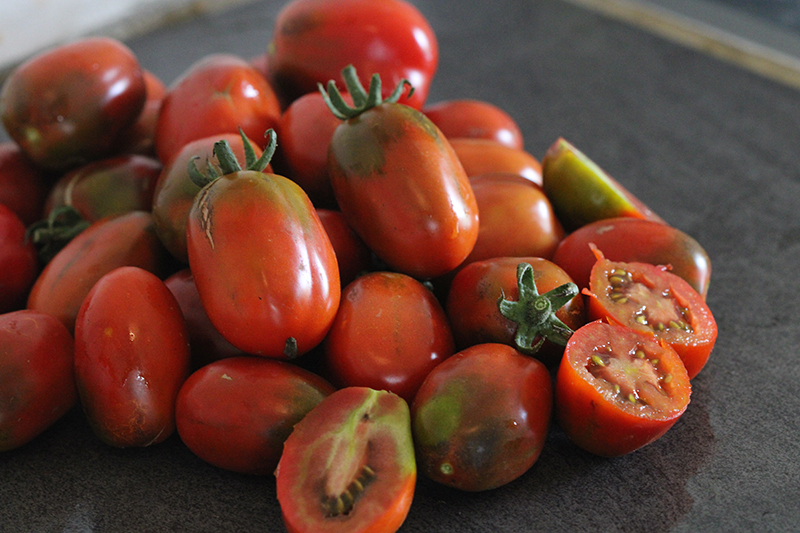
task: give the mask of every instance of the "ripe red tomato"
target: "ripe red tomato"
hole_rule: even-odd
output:
[[[445,135],[448,139],[459,138],[476,138],[489,139],[514,149],[524,149],[524,143],[522,133],[517,123],[506,111],[491,103],[484,101],[472,99],[443,100],[426,106],[422,109],[426,115]]]
[[[146,100],[143,108],[136,122],[123,133],[117,149],[118,153],[130,153],[151,156],[155,157],[155,132],[161,105],[166,94],[167,89],[163,81],[150,71],[143,71],[146,88]]]
[[[135,56],[124,44],[111,38],[95,37],[80,40],[45,51],[17,67],[7,78],[0,94],[0,115],[8,133],[37,166],[54,170],[61,170],[109,156],[116,147],[119,137],[138,118],[146,99],[146,88],[143,72]]]
[[[63,416],[77,401],[73,367],[73,338],[64,325],[52,316],[34,311],[21,310],[0,315],[0,452],[11,450],[29,442]]]
[[[280,105],[272,88],[265,78],[244,59],[228,54],[214,54],[202,58],[187,69],[168,89],[162,103],[156,128],[155,147],[158,158],[166,165],[188,142],[213,135],[236,134],[241,128],[249,139],[263,139],[266,131],[276,125],[280,116]]]
[[[117,447],[142,447],[161,442],[175,431],[175,403],[180,388],[189,373],[190,354],[185,322],[175,298],[160,279],[150,272],[137,267],[120,267],[103,276],[92,288],[81,306],[75,325],[75,378],[82,406],[93,431],[107,444]]]
[[[285,362],[250,356],[242,356],[216,361],[194,372],[181,387],[176,404],[176,421],[178,434],[189,449],[205,461],[218,467],[242,473],[258,475],[273,474],[279,462],[285,441],[296,424],[314,407],[335,390],[333,386],[315,374]]]
[[[691,385],[683,363],[672,348],[648,335],[642,335],[629,328],[597,321],[586,325],[575,332],[568,343],[556,379],[556,414],[559,425],[573,442],[583,449],[598,455],[612,457],[629,453],[656,440],[670,428],[686,410],[690,399]]]
[[[332,382],[339,387],[362,386],[393,392],[410,402],[422,382],[432,369],[454,353],[454,343],[446,315],[431,291],[418,281],[404,274],[387,272],[374,272],[360,277],[345,288],[337,315],[325,341],[325,360]]]
[[[26,228],[18,216],[4,205],[0,203],[0,273],[0,313],[18,310],[24,307],[29,292],[39,272],[39,265],[36,250],[30,241],[26,240]]]
[[[317,90],[317,83],[326,83],[332,79],[338,79],[340,71],[348,64],[353,64],[357,70],[367,76],[377,72],[384,81],[384,97],[405,78],[415,89],[414,93],[400,101],[418,109],[422,108],[438,65],[438,46],[434,32],[422,14],[411,4],[403,0],[292,0],[286,4],[278,15],[268,49],[267,66],[270,78],[288,103],[302,95]],[[366,85],[368,77],[361,80]]]
[[[541,186],[543,182],[541,165],[537,158],[523,149],[516,149],[492,140],[476,138],[451,138],[450,143],[468,176],[500,172],[517,174]]]
[[[324,399],[299,422],[287,440],[276,472],[277,492],[285,526],[290,533],[393,533],[399,529],[407,515],[413,498],[417,474],[408,405],[400,397],[389,392],[360,387],[349,387],[337,391]]]
[[[10,141],[0,143],[0,203],[6,206],[17,214],[26,227],[43,218],[45,200],[51,186],[49,177],[32,163],[24,154],[16,143]]]
[[[459,352],[435,368],[421,386],[411,406],[413,435],[417,460],[421,472],[438,483],[468,491],[480,491],[495,488],[510,482],[528,471],[541,454],[547,436],[553,403],[553,393],[550,375],[542,363],[503,344],[480,344]]]
[[[372,268],[372,254],[361,238],[356,234],[346,221],[343,214],[337,210],[321,209],[317,208],[317,213],[335,251],[340,275],[340,282],[343,288],[359,276]]]

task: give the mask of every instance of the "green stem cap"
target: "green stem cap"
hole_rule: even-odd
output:
[[[26,231],[26,239],[34,245],[41,264],[46,264],[77,235],[90,226],[90,222],[85,219],[73,206],[65,205],[53,209],[46,219],[37,222],[28,227]]]
[[[331,80],[327,83],[327,88],[318,82],[318,87],[324,100],[334,115],[341,120],[346,120],[357,116],[366,111],[383,103],[396,103],[401,96],[405,87],[409,87],[408,96],[413,95],[414,89],[408,80],[402,79],[388,97],[382,98],[382,86],[380,76],[376,72],[372,75],[368,92],[363,86],[357,75],[355,67],[351,64],[345,67],[341,72],[348,92],[352,98],[354,106],[349,106],[336,86],[335,81]]]
[[[217,158],[218,164],[214,164],[207,157],[205,173],[198,169],[196,163],[199,156],[192,157],[188,165],[188,173],[193,183],[201,188],[222,176],[243,170],[227,140],[222,139],[214,144],[213,155]],[[275,152],[277,145],[277,137],[272,127],[266,131],[265,136],[268,140],[261,157],[257,158],[251,143],[241,128],[238,129],[243,142],[245,157],[246,170],[262,172],[270,162]]]

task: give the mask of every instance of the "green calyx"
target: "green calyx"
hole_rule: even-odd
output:
[[[345,100],[333,80],[328,81],[327,88],[318,82],[318,86],[324,100],[334,115],[341,120],[345,120],[356,117],[362,113],[383,103],[396,103],[403,93],[405,86],[409,86],[408,97],[412,95],[414,90],[409,81],[404,79],[397,85],[392,93],[386,98],[382,98],[382,87],[380,77],[377,73],[373,74],[370,81],[369,90],[365,90],[358,77],[354,65],[348,65],[341,71],[347,90],[351,97],[354,105],[350,106]]]
[[[28,227],[26,231],[26,239],[32,243],[42,264],[46,264],[75,237],[90,226],[90,222],[85,219],[73,206],[65,205],[53,209],[46,219],[37,222]]]
[[[222,176],[245,170],[262,172],[270,162],[275,152],[277,145],[277,137],[272,127],[266,131],[265,136],[268,140],[261,157],[257,157],[251,143],[243,131],[239,128],[244,150],[246,168],[242,168],[229,143],[225,140],[216,141],[212,154],[217,158],[218,164],[213,163],[207,157],[206,162],[206,173],[202,172],[197,168],[196,161],[200,156],[193,157],[188,163],[188,172],[192,182],[201,188]]]
[[[518,350],[529,355],[536,354],[546,339],[564,347],[574,332],[555,315],[557,311],[578,294],[578,287],[573,283],[566,283],[540,295],[535,283],[532,266],[527,263],[520,263],[517,267],[517,280],[519,292],[519,301],[506,300],[503,292],[497,302],[500,313],[517,324],[515,343]]]

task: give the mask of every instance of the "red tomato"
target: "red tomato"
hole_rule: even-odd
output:
[[[367,76],[377,72],[384,81],[384,97],[405,78],[415,89],[414,94],[400,101],[418,109],[422,108],[438,65],[438,46],[434,32],[422,14],[411,4],[403,0],[293,0],[286,4],[278,15],[273,32],[273,41],[269,44],[267,64],[269,75],[288,103],[302,95],[317,90],[317,84],[339,78],[340,72],[346,65],[353,64],[357,70]],[[367,84],[370,79],[364,78],[361,83]]]
[[[541,454],[547,436],[553,403],[551,378],[545,366],[537,360],[526,356],[508,346],[499,344],[480,344],[458,353],[435,368],[421,386],[411,406],[413,435],[419,470],[438,483],[468,491],[488,490],[508,483],[528,471]]]
[[[609,261],[600,255],[592,271],[589,290],[588,311],[589,319],[604,319],[624,325],[641,333],[650,334],[668,343],[682,359],[690,379],[695,377],[705,365],[711,353],[717,337],[717,327],[713,315],[702,297],[683,279],[669,272],[666,268],[643,263]]]
[[[674,424],[687,408],[690,399],[691,387],[685,367],[673,349],[650,336],[640,334],[628,328],[598,321],[586,325],[575,332],[568,343],[556,379],[556,412],[558,423],[570,439],[581,448],[598,455],[612,457],[629,453],[658,439]]]
[[[410,402],[422,382],[432,369],[454,353],[454,343],[446,315],[431,291],[415,279],[403,274],[387,272],[374,272],[360,277],[344,289],[339,309],[325,342],[325,357],[331,380],[340,387],[363,386],[392,392]]]
[[[281,456],[284,442],[296,424],[314,407],[336,389],[317,375],[285,362],[250,356],[242,356],[216,361],[194,372],[181,387],[176,404],[176,420],[178,433],[188,448],[202,459],[218,467],[246,474],[263,475],[273,474]]]
[[[617,261],[643,262],[658,265],[670,265],[673,273],[683,278],[699,293],[705,298],[709,286],[711,271],[710,259],[701,245],[693,238],[677,228],[653,221],[626,217],[600,220],[582,227],[566,236],[559,245],[553,257],[553,261],[565,270],[580,288],[588,288],[591,270],[597,260],[589,244],[593,243],[608,260]]]
[[[13,449],[29,442],[63,416],[77,401],[73,367],[73,338],[63,324],[52,316],[29,310],[21,310],[0,315],[0,452]]]
[[[162,104],[156,128],[155,147],[159,159],[166,165],[188,142],[213,135],[219,136],[226,133],[237,134],[240,127],[249,139],[263,139],[266,131],[276,125],[280,116],[280,105],[272,88],[265,78],[246,61],[236,56],[225,54],[214,54],[205,57],[193,64],[169,87]]]
[[[0,204],[0,273],[0,313],[18,310],[24,307],[29,292],[39,272],[39,264],[35,247],[26,238],[26,228],[17,215],[4,205]]]
[[[149,70],[143,71],[146,88],[146,100],[143,108],[137,120],[122,136],[117,150],[121,153],[131,153],[151,156],[155,156],[155,132],[161,105],[167,90],[164,82]]]
[[[451,138],[450,143],[468,176],[500,172],[517,174],[541,186],[543,182],[542,177],[542,168],[540,162],[531,154],[525,150],[512,148],[492,140],[475,138]]]
[[[341,286],[346,286],[360,275],[372,269],[372,258],[371,251],[349,225],[340,211],[324,209],[316,209],[317,213],[336,254],[339,269]]]
[[[122,43],[110,38],[94,37],[80,40],[45,51],[17,67],[7,78],[0,94],[0,115],[8,133],[36,165],[48,169],[61,170],[109,156],[116,147],[120,136],[138,117],[145,103],[146,89],[143,72],[134,54]]]
[[[408,404],[393,393],[358,387],[350,387],[336,391],[324,399],[297,424],[287,440],[276,472],[278,497],[286,529],[290,533],[393,533],[399,529],[406,517],[413,499],[417,473]]]
[[[26,227],[43,218],[45,200],[47,196],[51,185],[48,177],[33,164],[24,154],[16,143],[9,141],[0,143],[0,203],[6,206],[17,214]]]
[[[426,115],[444,134],[448,139],[459,138],[476,138],[489,139],[514,149],[524,149],[524,143],[522,133],[517,123],[507,112],[493,104],[484,101],[471,99],[459,99],[457,100],[447,100],[427,105],[422,109]]]
[[[99,438],[109,445],[117,447],[143,447],[163,441],[175,431],[175,403],[180,387],[188,375],[190,358],[188,339],[183,317],[175,298],[160,279],[150,272],[137,267],[120,267],[103,276],[92,288],[81,306],[75,325],[75,377],[83,409],[92,428]]]

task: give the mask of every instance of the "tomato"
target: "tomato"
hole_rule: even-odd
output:
[[[189,449],[203,460],[218,467],[241,473],[259,475],[273,474],[281,455],[284,442],[296,424],[314,407],[336,389],[317,375],[285,362],[250,356],[240,356],[214,362],[194,372],[181,387],[176,404],[176,419],[178,434]]]
[[[535,257],[499,257],[473,263],[460,270],[453,280],[446,301],[445,307],[458,350],[484,343],[500,343],[531,351],[536,343],[543,342],[535,353],[538,358],[549,364],[560,357],[568,334],[565,330],[559,343],[543,340],[542,331],[538,331],[539,320],[546,319],[550,321],[551,311],[555,307],[555,318],[573,331],[585,323],[584,300],[577,292],[565,303],[559,306],[550,305],[536,321],[529,317],[522,321],[525,326],[521,329],[519,324],[501,313],[498,304],[501,296],[510,301],[520,301],[520,265],[530,265],[532,278],[525,291],[524,301],[535,302],[532,288],[542,295],[571,283],[571,278],[559,267],[546,259]],[[527,348],[518,345],[517,336],[522,331],[527,337]],[[533,325],[533,331],[528,330]]]
[[[333,383],[339,387],[362,386],[390,391],[410,402],[422,382],[431,370],[455,352],[454,343],[446,315],[431,291],[418,281],[404,274],[388,272],[375,272],[361,276],[344,289],[339,309],[325,342],[325,360]]]
[[[393,101],[369,100],[350,67],[343,72],[352,99],[365,104],[354,108],[332,104],[338,91],[330,84],[328,98],[334,111],[344,120],[334,133],[329,150],[329,175],[338,204],[349,223],[373,252],[393,269],[417,278],[432,278],[447,273],[459,265],[472,250],[478,235],[478,207],[468,179],[447,140],[422,112]],[[401,92],[402,86],[397,87],[393,96]],[[373,77],[373,83],[379,82],[379,77]]]
[[[668,343],[682,359],[690,379],[695,377],[705,365],[711,353],[717,337],[717,327],[712,313],[701,296],[683,279],[669,272],[666,268],[644,263],[609,261],[598,252],[598,260],[592,270],[590,281],[588,313],[590,319],[607,319],[643,333],[652,335]]]
[[[132,51],[119,41],[104,37],[92,37],[59,46],[41,53],[20,65],[9,74],[0,93],[0,116],[9,135],[35,164],[46,169],[61,170],[111,155],[121,135],[138,118],[146,99],[146,88],[143,71]]]
[[[308,197],[297,184],[282,176],[264,173],[264,167],[274,151],[275,133],[271,132],[270,142],[262,160],[248,162],[248,170],[242,170],[226,143],[218,143],[216,148],[223,175],[210,181],[197,195],[191,208],[187,225],[187,246],[189,262],[202,303],[212,323],[229,342],[247,353],[279,358],[291,358],[304,354],[322,341],[335,317],[341,290],[336,256],[326,232]]]
[[[711,265],[709,257],[701,245],[693,238],[684,232],[674,227],[653,221],[626,217],[600,220],[582,227],[566,236],[558,246],[552,260],[566,271],[578,286],[583,289],[589,286],[590,274],[596,258],[589,244],[593,243],[608,260],[619,261],[643,262],[657,265],[669,265],[673,273],[683,278],[699,293],[705,298],[709,285],[711,273]]]
[[[142,211],[133,211],[123,215],[98,220],[70,241],[45,267],[35,281],[28,297],[27,307],[53,315],[63,322],[72,333],[80,306],[93,285],[105,274],[121,266],[137,266],[152,272],[159,276],[165,276],[171,266],[166,252],[155,234],[151,213]]]
[[[541,186],[543,182],[541,163],[531,154],[523,149],[516,149],[492,140],[476,138],[451,138],[450,143],[468,176],[500,172],[517,174]]]
[[[63,416],[77,401],[73,367],[73,337],[62,323],[50,315],[28,310],[20,310],[0,315],[0,452],[7,451],[23,445],[32,440]]]
[[[188,263],[188,254],[186,244],[186,228],[190,209],[195,197],[201,188],[192,181],[189,175],[188,166],[191,160],[198,158],[203,162],[207,161],[213,165],[218,165],[219,161],[213,152],[215,143],[221,140],[228,142],[236,157],[240,160],[244,158],[244,147],[242,137],[232,133],[206,137],[189,142],[175,155],[170,163],[164,166],[157,180],[153,196],[152,211],[156,232],[166,248],[177,259],[183,263]],[[250,143],[257,157],[262,153],[260,148]]]
[[[554,206],[562,223],[571,231],[594,221],[624,216],[664,222],[661,218],[584,154],[563,138],[559,138],[547,151],[542,161],[542,172],[544,189]]]
[[[136,210],[151,211],[154,190],[162,167],[158,161],[150,157],[138,155],[123,155],[93,162],[68,172],[55,183],[48,196],[45,206],[45,212],[50,213],[53,209],[66,205],[74,207],[84,219],[91,221]]]
[[[671,427],[685,411],[690,399],[691,387],[685,367],[673,349],[650,336],[640,334],[627,327],[597,321],[586,325],[575,332],[568,343],[556,379],[556,399],[555,408],[557,421],[568,437],[580,447],[594,454],[610,457],[624,455],[655,441]]]
[[[406,518],[413,498],[417,472],[411,432],[409,408],[406,402],[393,393],[360,387],[350,387],[336,391],[324,399],[297,424],[286,442],[276,473],[278,497],[285,525],[289,533],[392,533],[398,530]]]
[[[18,310],[24,307],[29,292],[39,272],[39,264],[35,247],[26,238],[26,229],[19,217],[12,211],[4,205],[0,203],[0,273],[0,313]]]
[[[204,57],[189,67],[168,89],[161,106],[155,133],[155,147],[158,158],[166,165],[188,142],[213,135],[219,136],[226,133],[237,134],[240,127],[249,139],[263,139],[265,132],[276,125],[280,116],[280,105],[273,89],[263,76],[244,59],[228,54],[213,54]]]
[[[484,101],[472,99],[457,99],[441,101],[427,105],[422,109],[426,115],[449,139],[458,138],[476,138],[489,139],[514,149],[524,149],[524,143],[522,133],[517,123],[506,111],[491,103]]]
[[[438,65],[438,46],[435,34],[424,16],[411,4],[403,0],[293,0],[284,5],[276,20],[268,50],[267,62],[269,77],[288,102],[317,89],[317,83],[326,83],[333,78],[338,78],[340,70],[350,63],[367,76],[377,72],[385,83],[384,97],[403,79],[409,80],[416,89],[400,101],[418,109],[422,108]]]
[[[16,143],[9,141],[0,143],[0,203],[13,210],[26,226],[30,225],[42,218],[45,200],[51,186],[49,176],[36,167],[24,154]]]
[[[350,283],[363,273],[369,271],[372,267],[372,257],[371,252],[361,239],[347,223],[341,211],[317,208],[317,213],[335,251],[340,275],[340,282],[343,287]]]
[[[542,363],[503,344],[480,344],[459,352],[435,368],[421,386],[412,404],[412,426],[415,450],[420,471],[436,482],[466,491],[480,491],[495,488],[508,483],[528,471],[540,456],[547,436],[553,405],[553,393],[550,375]]]
[[[150,71],[145,69],[143,71],[146,90],[146,100],[144,106],[135,123],[126,130],[119,142],[118,153],[131,153],[150,156],[155,156],[155,148],[154,144],[156,127],[161,106],[167,90],[163,81]]]
[[[138,267],[127,266],[118,268],[102,276],[92,288],[80,308],[75,325],[75,378],[83,410],[94,432],[103,442],[116,447],[143,447],[163,441],[175,431],[175,404],[179,389],[188,375],[190,358],[188,339],[183,317],[175,298],[160,279],[153,274]]]

